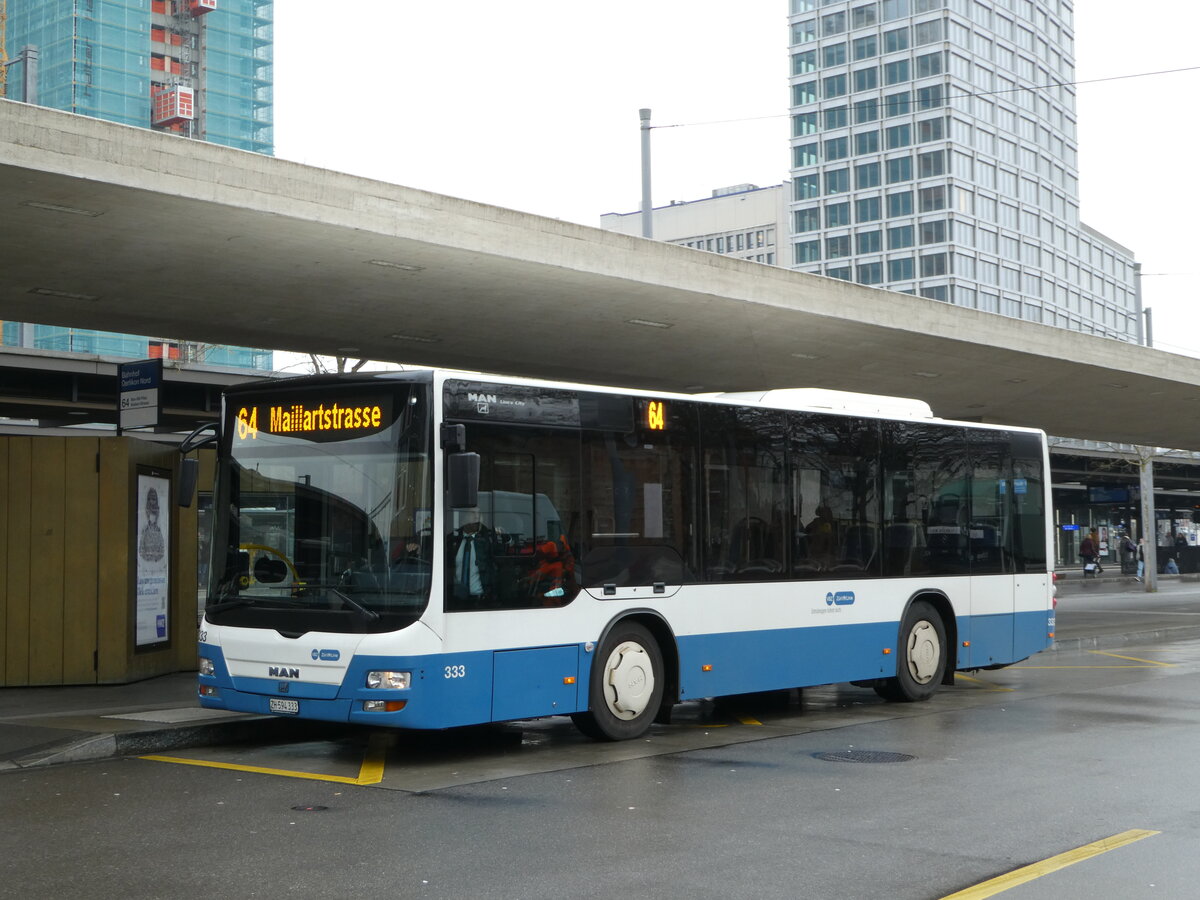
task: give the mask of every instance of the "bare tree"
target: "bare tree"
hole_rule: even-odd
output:
[[[310,353],[309,355],[312,365],[312,370],[315,374],[334,372],[341,374],[348,372],[357,372],[370,361],[367,359],[359,359],[342,356],[332,357],[337,368],[331,368],[328,362],[329,358]]]

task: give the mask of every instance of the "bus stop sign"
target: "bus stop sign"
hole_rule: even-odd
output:
[[[162,358],[119,364],[119,425],[120,429],[153,426],[159,423],[162,406],[161,391],[163,367]]]

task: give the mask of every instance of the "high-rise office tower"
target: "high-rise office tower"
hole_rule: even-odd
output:
[[[266,154],[273,153],[272,1],[268,0],[1,0],[7,11],[4,44],[12,64],[7,67],[7,98],[22,101],[27,83],[32,86],[38,105]],[[66,350],[137,357],[156,355],[191,357],[214,364],[270,369],[270,352],[226,346],[199,346],[135,336],[51,326],[22,326],[4,322],[4,344],[31,344],[39,349]]]
[[[1042,323],[1128,340],[1140,340],[1142,320],[1132,253],[1079,221],[1073,45],[1073,7],[1063,0],[790,0],[791,108],[790,267]]]

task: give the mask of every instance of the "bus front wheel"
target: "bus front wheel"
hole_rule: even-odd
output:
[[[647,629],[636,623],[617,625],[605,639],[593,663],[589,687],[589,710],[572,716],[574,722],[581,732],[594,739],[613,741],[636,738],[647,731],[659,710],[664,690],[664,673],[662,653],[656,641]]]
[[[897,674],[894,678],[883,679],[875,685],[875,692],[886,700],[894,702],[910,702],[926,700],[934,694],[943,677],[946,664],[946,645],[945,626],[932,605],[925,601],[917,601],[912,604],[905,616],[899,634],[900,641]]]

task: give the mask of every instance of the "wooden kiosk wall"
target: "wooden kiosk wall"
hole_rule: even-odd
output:
[[[135,647],[135,584],[137,541],[137,474],[148,466],[170,478],[173,494],[178,481],[179,457],[176,448],[127,437],[0,436],[0,686],[126,683],[195,667],[197,542],[197,507],[179,508],[173,496],[160,498],[160,518],[169,523],[169,579],[167,643],[148,648]]]

